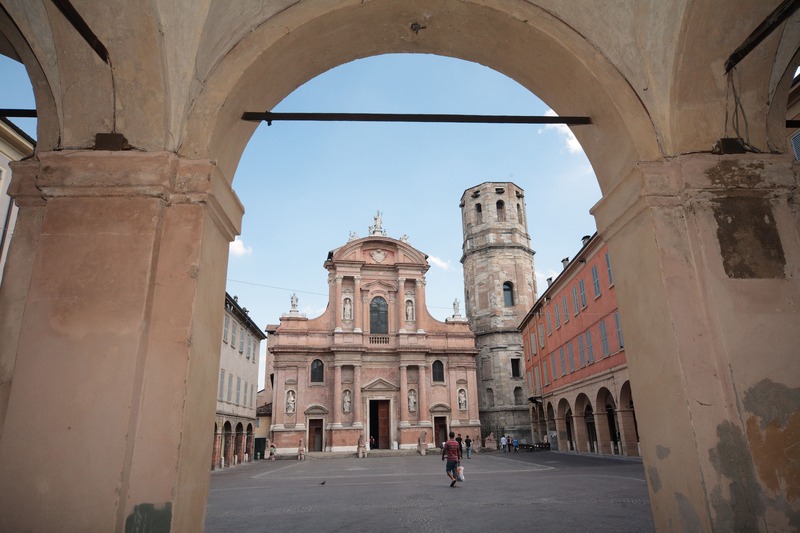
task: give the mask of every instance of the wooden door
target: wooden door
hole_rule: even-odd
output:
[[[308,447],[309,451],[323,451],[323,435],[322,431],[323,421],[322,419],[309,419],[309,443]]]
[[[390,400],[382,400],[378,402],[378,449],[391,449],[390,436]]]

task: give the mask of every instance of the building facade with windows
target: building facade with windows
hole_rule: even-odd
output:
[[[511,182],[486,182],[464,191],[460,202],[464,240],[462,258],[467,316],[478,347],[477,373],[479,388],[478,398],[484,438],[493,432],[498,442],[501,435],[516,436],[522,444],[531,442],[530,426],[525,388],[522,338],[517,326],[535,301],[536,293],[533,254],[527,229],[524,191]]]
[[[638,433],[613,276],[608,248],[599,235],[583,237],[583,246],[574,258],[563,260],[564,269],[555,279],[549,278],[547,287],[520,324],[525,352],[526,381],[530,395],[531,430],[536,442],[549,442],[552,449],[609,454],[639,456]]]
[[[309,451],[355,452],[360,442],[381,449],[412,449],[438,446],[450,431],[475,436],[480,430],[475,367],[475,339],[466,320],[459,315],[456,303],[453,316],[442,323],[431,316],[427,310],[425,292],[428,257],[408,244],[405,237],[399,240],[387,237],[378,212],[366,238],[352,236],[346,244],[330,252],[324,265],[328,272],[329,304],[321,316],[310,319],[297,311],[297,298],[293,295],[291,311],[283,315],[275,332],[270,334],[269,349],[273,367],[274,385],[271,436],[279,453],[295,453],[301,439]]]
[[[232,297],[226,293],[221,346],[215,421],[214,426],[212,461],[212,470],[253,460],[254,454],[254,444],[257,415],[256,391],[258,383],[260,342],[267,337],[248,315],[248,310],[239,305],[237,296]]]

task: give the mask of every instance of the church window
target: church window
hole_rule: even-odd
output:
[[[370,334],[388,334],[388,305],[385,299],[379,296],[373,299],[370,304]]]
[[[322,383],[324,380],[324,364],[320,359],[315,359],[311,365],[311,383]]]
[[[502,222],[506,220],[505,205],[503,201],[499,199],[496,205],[497,213],[497,220]]]
[[[476,224],[481,224],[482,222],[482,208],[480,203],[479,203],[475,205],[475,212]]]
[[[516,378],[521,377],[520,372],[520,359],[516,358],[512,358],[511,361],[511,371],[512,377]]]
[[[524,224],[523,214],[521,204],[517,203],[516,205],[517,209],[517,213],[518,223],[520,224]]]
[[[504,305],[507,307],[515,306],[514,305],[513,284],[510,282],[505,282],[503,285],[503,291]]]
[[[443,364],[440,360],[435,360],[432,366],[432,378],[434,382],[444,382],[444,369]]]

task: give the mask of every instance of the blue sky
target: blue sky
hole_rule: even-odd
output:
[[[289,311],[291,293],[297,293],[300,311],[314,318],[327,307],[327,273],[322,266],[328,252],[346,243],[351,230],[363,238],[377,210],[383,213],[383,225],[389,237],[409,236],[409,243],[429,256],[426,292],[429,311],[441,321],[452,313],[452,301],[458,297],[463,315],[463,274],[460,262],[462,235],[459,201],[464,190],[486,181],[512,181],[525,190],[526,207],[539,291],[544,291],[545,279],[561,271],[561,260],[580,249],[580,237],[594,233],[596,224],[588,211],[601,197],[591,164],[565,126],[274,122],[272,127],[262,123],[246,148],[234,178],[233,186],[246,209],[241,235],[231,246],[227,286],[260,327],[278,323],[281,314]],[[539,115],[552,114],[547,105],[514,81],[481,65],[435,55],[380,55],[339,66],[307,82],[285,98],[273,111],[316,112],[426,113]],[[0,56],[0,107],[34,107],[31,90],[23,68],[14,62]],[[15,120],[35,138],[34,120]]]

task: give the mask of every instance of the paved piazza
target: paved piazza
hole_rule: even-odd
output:
[[[642,463],[636,460],[549,452],[492,453],[473,454],[473,459],[463,459],[466,481],[451,489],[439,455],[406,455],[393,457],[308,459],[302,462],[293,460],[259,461],[212,473],[206,521],[206,532],[257,531],[383,532],[388,531],[441,532],[450,531],[467,532],[476,531],[514,533],[533,531],[645,532],[654,531]]]

